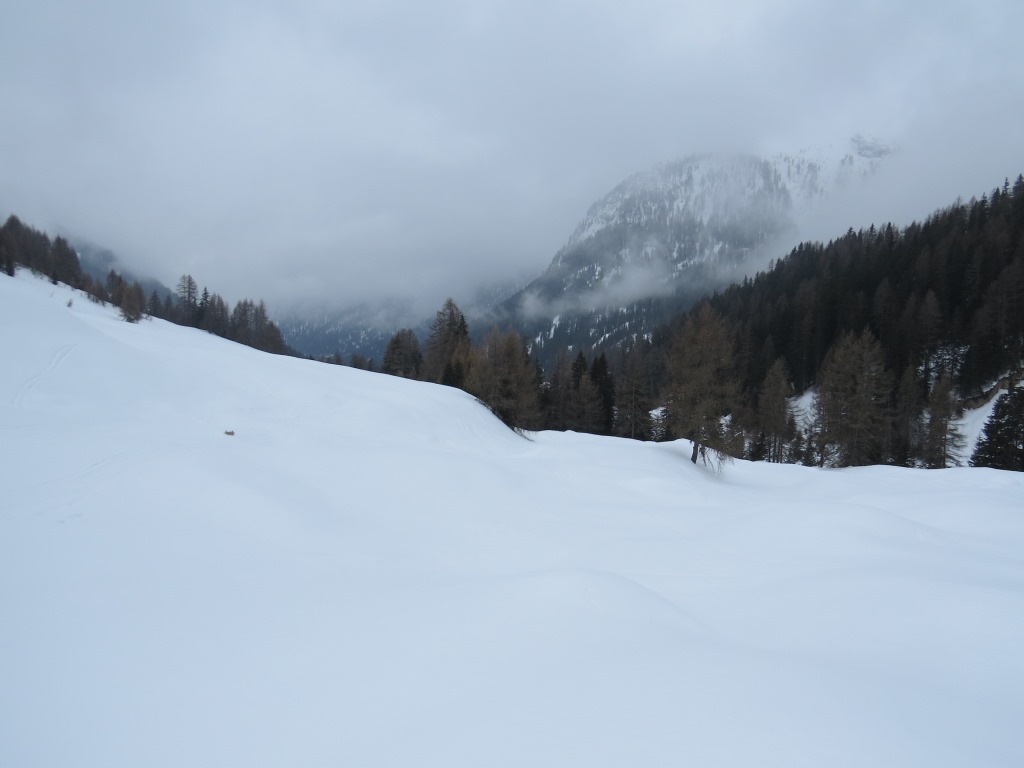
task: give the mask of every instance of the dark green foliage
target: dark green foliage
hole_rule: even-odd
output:
[[[568,361],[564,350],[560,350],[548,379],[541,385],[540,404],[544,429],[555,430],[567,430],[567,414],[569,398],[572,392],[571,375],[571,365]]]
[[[609,369],[607,356],[603,352],[594,359],[590,367],[588,374],[597,391],[600,400],[601,416],[600,434],[613,435],[615,412],[615,381]]]
[[[211,296],[208,290],[204,285],[198,304],[196,312],[195,323],[196,327],[204,328],[204,320],[210,305]]]
[[[897,386],[893,413],[892,440],[890,455],[892,463],[901,466],[912,466],[916,457],[920,457],[923,440],[923,414],[926,386],[913,365],[907,365]]]
[[[78,256],[64,237],[57,237],[53,243],[50,259],[50,269],[48,273],[54,282],[61,282],[75,288],[81,287],[82,272]]]
[[[592,367],[583,353],[579,352],[570,365],[564,353],[558,356],[555,369],[544,387],[541,399],[542,410],[544,414],[543,426],[548,429],[567,430],[597,434],[609,434],[608,417],[604,396],[591,374]],[[603,376],[601,363],[597,367],[599,375]],[[602,369],[607,370],[606,359]],[[609,394],[614,397],[613,388]]]
[[[199,327],[217,336],[228,337],[231,329],[231,320],[226,301],[218,294],[214,293],[208,295],[201,313]]]
[[[71,279],[75,279],[77,263],[77,257],[63,238],[58,238],[61,244],[55,251],[55,245],[46,234],[24,224],[12,214],[5,223],[3,229],[5,251],[9,254],[4,258],[17,264],[21,264],[37,273],[45,275],[55,282],[59,279],[56,275],[67,273]],[[61,267],[59,272],[54,257],[59,257]],[[76,273],[80,276],[80,267]]]
[[[1006,393],[1000,395],[986,424],[970,462],[970,466],[1024,471],[1024,390],[1018,386],[1011,386]]]
[[[289,352],[278,327],[268,316],[264,302],[254,302],[248,299],[243,299],[237,303],[231,314],[229,324],[229,338],[260,350],[277,354],[284,354]]]
[[[650,413],[652,409],[648,378],[647,351],[648,345],[644,343],[637,343],[626,356],[624,368],[617,390],[615,428],[618,435],[640,440],[647,440],[652,438],[652,427]]]
[[[588,373],[589,367],[586,357],[581,350],[577,355],[573,362],[570,375],[570,384],[573,390],[578,389],[583,378]]]
[[[852,454],[840,451],[845,441],[828,443],[835,429],[801,437],[804,460],[849,463],[881,461],[905,465],[936,464],[934,449],[941,418],[933,426],[931,458],[925,457],[927,384],[947,372],[955,397],[968,399],[980,396],[1000,376],[1024,366],[1024,175],[1011,186],[1008,182],[989,196],[948,207],[902,230],[889,225],[854,231],[826,244],[803,243],[768,270],[709,299],[713,307],[736,332],[736,370],[740,389],[729,409],[746,431],[754,454],[768,455],[768,436],[755,419],[748,423],[744,406],[755,406],[768,369],[779,355],[790,371],[795,393],[822,384],[826,356],[844,336],[859,337],[865,329],[878,341],[884,371],[903,372],[899,378],[889,378],[872,411],[887,413],[887,424],[878,428],[873,445],[854,439]],[[654,335],[653,355],[667,355],[673,336],[696,309]],[[656,383],[664,390],[667,378],[655,369]]]
[[[388,343],[381,366],[381,372],[391,375],[414,379],[419,377],[423,361],[418,339],[414,331],[408,327],[396,332]]]
[[[565,417],[566,429],[581,432],[597,434],[603,430],[604,424],[604,411],[600,393],[589,375],[585,374],[579,380],[578,384],[570,390],[567,400]]]
[[[0,268],[6,275],[14,277],[16,270],[15,244],[11,234],[4,228],[0,228]]]
[[[813,386],[826,353],[841,335],[868,327],[882,345],[887,369],[902,372],[910,365],[921,367],[925,376],[941,367],[951,372],[954,388],[965,396],[979,395],[986,384],[1020,364],[1024,344],[1024,176],[1016,183],[979,200],[956,204],[902,230],[891,226],[854,231],[826,244],[804,242],[769,270],[710,299],[715,309],[741,330],[741,346],[759,350],[769,338],[790,369],[797,392]],[[739,363],[743,390],[756,389],[769,362],[756,355]]]

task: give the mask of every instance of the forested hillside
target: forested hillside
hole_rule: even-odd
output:
[[[768,271],[711,299],[711,306],[737,328],[738,340],[747,352],[738,360],[740,380],[748,391],[757,387],[776,358],[783,358],[799,391],[813,385],[830,348],[845,333],[867,331],[881,345],[886,369],[899,376],[909,367],[925,378],[946,371],[965,398],[981,394],[999,375],[1020,365],[1024,328],[1024,176],[1011,187],[1009,181],[988,196],[957,203],[901,230],[890,225],[853,232],[826,244],[804,243]]]
[[[695,311],[678,320],[661,342],[670,360],[688,325],[703,317],[716,317],[730,332],[734,357],[721,371],[736,386],[737,396],[727,409],[756,446],[783,438],[799,445],[801,438],[770,413],[769,401],[778,403],[781,391],[799,393],[816,386],[813,429],[804,436],[804,456],[794,449],[790,459],[814,457],[817,462],[845,464],[923,462],[930,466],[945,466],[954,452],[956,414],[964,403],[990,393],[1001,377],[1018,375],[1024,355],[1024,176],[1008,182],[985,197],[955,204],[901,230],[891,225],[850,232],[832,242],[802,244],[768,271],[711,298],[703,312]]]
[[[111,270],[104,281],[97,280],[82,269],[79,257],[64,237],[59,236],[52,240],[48,235],[22,222],[12,214],[0,230],[0,269],[12,277],[19,265],[46,276],[54,283],[60,282],[82,290],[95,301],[119,307],[123,320],[137,322],[147,315],[182,325],[199,328],[219,336],[265,351],[278,354],[290,352],[277,325],[269,317],[264,302],[241,298],[231,310],[221,296],[205,287],[201,289],[192,275],[183,275],[177,285],[175,294],[163,294],[154,289],[147,297],[141,282],[125,280],[118,272]]]

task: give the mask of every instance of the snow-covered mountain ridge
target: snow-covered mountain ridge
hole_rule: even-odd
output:
[[[799,224],[835,192],[870,177],[891,151],[885,145],[856,136],[843,150],[806,151],[763,158],[748,154],[691,156],[629,177],[592,205],[545,272],[503,305],[504,321],[520,327],[542,358],[546,347],[574,346],[595,349],[603,344],[636,338],[701,296],[754,272],[785,253],[800,240]],[[553,333],[555,316],[560,317],[563,334]]]

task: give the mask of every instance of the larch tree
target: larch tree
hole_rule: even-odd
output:
[[[882,348],[875,337],[866,328],[859,336],[849,332],[840,337],[829,350],[818,378],[818,389],[814,400],[816,436],[818,441],[819,465],[851,466],[882,463],[889,441],[890,416],[889,411],[890,376],[885,368]]]
[[[198,286],[193,277],[189,274],[185,274],[180,278],[176,288],[176,293],[178,300],[183,324],[190,326],[195,324],[198,313]]]
[[[473,360],[470,374],[466,382],[467,390],[489,406],[494,414],[510,427],[531,430],[540,427],[539,384],[538,370],[531,360],[519,335],[514,331],[503,332],[494,327],[488,334],[482,346],[473,350]]]
[[[119,305],[121,318],[127,322],[132,323],[136,323],[144,316],[146,303],[144,290],[141,284],[137,282],[126,283],[123,289]]]
[[[669,425],[674,435],[693,441],[691,460],[695,464],[699,457],[707,462],[735,454],[737,448],[736,441],[723,422],[738,398],[739,388],[735,370],[735,344],[731,332],[721,317],[706,302],[689,315],[673,340],[667,363],[669,380],[666,395]]]

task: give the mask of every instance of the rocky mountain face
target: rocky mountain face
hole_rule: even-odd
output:
[[[841,187],[873,173],[889,152],[886,146],[856,136],[843,153],[811,153],[781,154],[768,159],[747,155],[724,156],[708,155],[685,158],[627,178],[591,208],[545,272],[498,308],[494,319],[522,331],[532,351],[547,367],[557,349],[568,347],[590,353],[642,337],[704,295],[766,267],[770,260],[783,256],[799,239],[798,221],[806,210]]]

